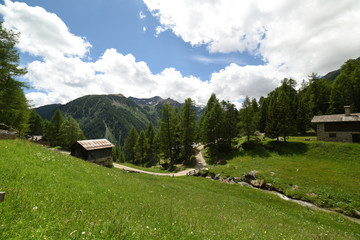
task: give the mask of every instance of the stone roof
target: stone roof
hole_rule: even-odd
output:
[[[87,150],[96,150],[100,149],[111,148],[115,147],[113,144],[106,139],[94,139],[92,140],[85,140],[77,141],[81,146]]]
[[[333,122],[360,122],[360,113],[353,113],[349,116],[345,116],[345,114],[341,114],[325,115],[314,116],[312,120],[310,121],[313,123]]]

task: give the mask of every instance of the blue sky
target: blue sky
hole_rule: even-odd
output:
[[[203,105],[213,91],[221,98],[238,104],[246,95],[258,98],[272,90],[285,77],[291,77],[300,82],[313,72],[323,74],[340,67],[343,62],[350,58],[360,57],[360,33],[356,24],[360,19],[360,3],[356,0],[337,1],[309,0],[294,4],[284,0],[277,1],[251,0],[240,1],[232,0],[207,0],[201,1],[179,0],[174,1],[158,0],[62,0],[12,1],[0,1],[0,13],[6,27],[22,32],[18,47],[21,54],[21,64],[27,67],[29,72],[25,77],[25,81],[29,81],[32,88],[25,93],[34,106],[55,103],[64,103],[86,94],[104,94],[121,93],[127,96],[148,97],[159,95],[164,98],[170,97],[182,102],[186,97],[191,97]]]
[[[185,76],[192,75],[199,77],[204,81],[210,79],[211,73],[218,71],[233,62],[243,65],[252,64],[262,64],[263,62],[260,56],[252,56],[246,52],[242,53],[237,52],[227,53],[209,53],[204,45],[196,46],[192,46],[175,35],[169,30],[156,36],[156,29],[159,24],[158,19],[151,14],[142,0],[110,0],[104,1],[74,0],[64,0],[60,1],[52,0],[43,0],[41,1],[19,1],[26,3],[30,6],[40,6],[50,12],[54,13],[63,20],[73,34],[80,36],[84,36],[92,45],[90,52],[90,58],[95,59],[100,57],[107,48],[114,48],[124,54],[131,54],[135,56],[138,61],[145,61],[148,65],[153,73],[156,74],[169,67],[173,67],[181,71]],[[34,60],[29,57],[28,61]]]

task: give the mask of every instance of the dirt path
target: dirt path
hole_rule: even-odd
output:
[[[113,165],[116,169],[117,168],[130,172],[134,172],[148,174],[158,176],[174,176],[172,177],[180,176],[184,176],[191,172],[200,170],[206,167],[206,163],[201,153],[201,149],[203,148],[203,144],[196,149],[196,160],[197,162],[194,168],[189,169],[175,173],[158,173],[145,171],[130,167],[115,163],[113,163]]]

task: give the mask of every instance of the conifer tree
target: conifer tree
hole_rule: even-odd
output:
[[[17,34],[11,30],[4,29],[1,20],[0,22],[0,122],[13,127],[21,132],[26,131],[28,118],[28,104],[22,88],[27,87],[27,85],[20,81],[16,80],[16,78],[25,74],[27,69],[19,67],[19,54],[15,44],[18,42],[18,34]]]
[[[138,137],[138,133],[135,128],[136,127],[132,127],[125,141],[124,148],[126,161],[131,162],[134,164],[135,162],[135,148],[134,150]]]
[[[242,104],[242,108],[240,111],[240,124],[239,122],[240,127],[243,131],[247,137],[247,141],[250,141],[250,136],[253,135],[256,126],[254,120],[254,116],[255,114],[253,109],[253,105],[248,96],[246,96],[246,97]]]
[[[238,112],[234,104],[232,104],[228,101],[222,101],[223,111],[224,111],[223,132],[223,136],[225,141],[226,149],[224,150],[230,150],[231,148],[231,143],[233,138],[237,136],[238,132],[237,124],[238,118]]]
[[[33,109],[30,111],[28,123],[29,127],[28,135],[29,134],[33,136],[36,135],[41,135],[43,132],[43,121],[40,115]]]
[[[59,132],[60,137],[59,138],[59,144],[65,148],[69,149],[76,141],[85,139],[85,137],[79,125],[75,119],[70,116],[64,121],[63,121],[60,127]]]
[[[156,136],[154,127],[153,126],[152,122],[151,121],[148,125],[148,127],[145,133],[146,139],[148,144],[147,145],[146,156],[147,154],[146,158],[150,163],[154,163],[156,159],[157,151],[157,147],[155,141],[156,140],[155,137]]]
[[[171,122],[172,116],[172,107],[167,103],[166,102],[163,106],[161,113],[162,113],[161,116],[159,132],[159,143],[161,151],[163,154],[165,159],[170,159],[170,164],[172,168],[174,163],[173,148],[174,139],[173,133],[172,120]]]
[[[60,110],[58,109],[57,109],[52,118],[50,122],[50,124],[49,137],[52,144],[53,145],[58,146],[56,145],[60,145],[60,128],[63,122],[64,122],[64,118]]]
[[[196,120],[195,117],[196,112],[195,109],[195,105],[191,98],[185,99],[185,103],[182,108],[181,125],[181,142],[182,148],[181,153],[182,159],[185,165],[191,164],[190,163],[190,159],[193,154],[194,154],[194,150],[193,145],[195,141]]]
[[[134,148],[135,162],[137,164],[141,164],[143,167],[146,161],[147,153],[148,146],[146,138],[144,131],[141,131]]]

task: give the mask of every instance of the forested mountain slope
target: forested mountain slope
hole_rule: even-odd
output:
[[[34,109],[45,119],[50,120],[56,109],[60,109],[64,116],[70,115],[78,122],[87,139],[100,138],[108,138],[114,143],[118,143],[123,145],[126,137],[132,126],[134,126],[138,132],[145,130],[149,122],[152,122],[156,128],[161,115],[161,111],[163,104],[168,103],[174,107],[181,109],[183,104],[171,99],[164,99],[157,97],[140,99],[131,97],[127,98],[120,94],[115,95],[90,95],[78,98],[64,105],[57,104],[44,106]],[[202,108],[196,108],[199,115],[202,113]]]

